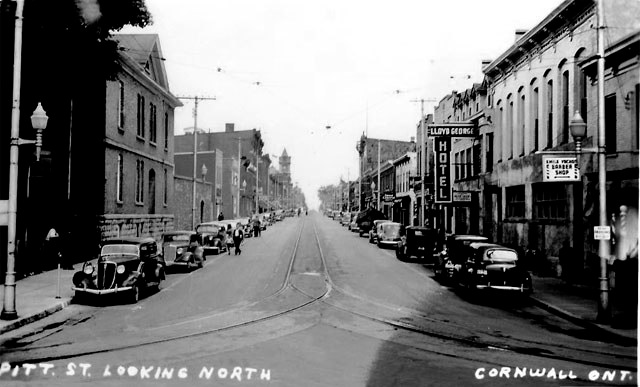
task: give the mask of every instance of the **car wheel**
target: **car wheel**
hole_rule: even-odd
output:
[[[369,237],[369,243],[373,244],[374,242],[372,237],[370,235]]]
[[[86,293],[84,292],[82,292],[76,291],[74,295],[74,303],[81,304],[82,304],[86,303],[87,297]]]

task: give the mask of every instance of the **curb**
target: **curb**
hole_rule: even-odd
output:
[[[62,301],[53,306],[48,308],[43,311],[36,313],[32,315],[20,318],[4,327],[0,328],[0,335],[1,335],[44,318],[61,310],[68,306],[71,302],[71,298],[66,300]]]
[[[571,322],[584,328],[596,331],[617,342],[620,344],[629,345],[637,345],[637,338],[631,335],[627,335],[619,333],[597,323],[586,320],[560,308],[549,303],[532,296],[529,296],[530,300],[539,307],[548,311]]]

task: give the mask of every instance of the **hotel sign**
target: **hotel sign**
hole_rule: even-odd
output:
[[[476,125],[472,123],[451,123],[449,124],[431,124],[427,126],[428,131],[427,134],[428,136],[437,137],[478,137],[478,129]]]
[[[450,203],[452,199],[451,159],[450,155],[451,147],[451,137],[435,137],[434,142],[435,168],[435,203]]]

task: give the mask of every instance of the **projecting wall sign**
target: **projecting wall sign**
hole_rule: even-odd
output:
[[[543,156],[542,160],[543,166],[543,182],[565,182],[580,181],[580,173],[577,161],[577,157],[573,156],[574,157],[562,156],[561,157],[555,156]]]
[[[451,147],[451,137],[435,137],[434,142],[435,168],[435,203],[451,203],[452,199],[451,159],[450,155]]]

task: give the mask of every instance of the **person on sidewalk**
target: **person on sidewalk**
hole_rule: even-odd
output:
[[[54,226],[48,232],[45,238],[44,244],[44,248],[46,259],[47,264],[45,269],[47,269],[54,265],[61,264],[60,237]]]
[[[229,229],[227,232],[227,235],[225,241],[226,246],[228,254],[229,255],[231,255],[231,250],[235,245],[234,239],[233,238],[233,234],[234,230]]]
[[[219,220],[217,221],[221,221],[224,220],[224,214],[221,212],[220,212],[217,219]]]
[[[237,223],[235,228],[233,232],[233,240],[235,247],[235,255],[240,255],[241,253],[241,244],[244,238],[244,231],[241,224]]]

